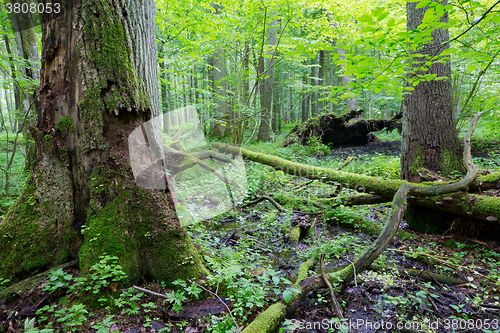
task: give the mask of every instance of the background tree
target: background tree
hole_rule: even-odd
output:
[[[270,140],[271,117],[273,98],[275,64],[276,42],[276,32],[277,20],[275,19],[269,23],[269,27],[267,30],[267,43],[263,43],[259,63],[259,84],[261,107],[262,114],[258,136],[258,140],[266,142]]]
[[[37,127],[31,128],[35,142],[36,154],[22,195],[0,224],[0,234],[5,235],[0,245],[0,276],[21,277],[34,270],[41,269],[78,257],[84,274],[104,254],[117,256],[131,283],[145,276],[171,281],[179,277],[198,276],[205,271],[187,233],[180,225],[173,207],[173,201],[165,183],[163,170],[151,167],[135,178],[142,179],[156,178],[164,181],[165,190],[151,190],[140,188],[134,180],[127,141],[131,132],[159,111],[154,17],[155,11],[154,1],[127,1],[125,8],[113,1],[82,1],[81,6],[71,2],[62,2],[61,15],[44,15],[43,20],[40,113]],[[147,151],[147,145],[137,142],[140,148]]]
[[[464,171],[461,146],[459,141],[453,109],[453,101],[451,79],[451,66],[449,58],[441,59],[441,61],[432,63],[427,71],[420,70],[425,63],[449,48],[449,29],[435,29],[432,33],[432,40],[419,48],[414,56],[418,61],[413,62],[412,67],[418,69],[411,76],[416,76],[424,73],[436,76],[442,80],[423,81],[416,84],[413,91],[405,97],[405,111],[403,115],[401,170],[401,178],[414,182],[420,182],[419,168],[423,167],[433,171],[449,175],[454,171]],[[419,28],[429,7],[420,7],[414,2],[407,2],[407,30],[411,32]],[[443,0],[439,7],[435,7],[439,22],[448,23],[448,13],[445,8],[448,0]]]

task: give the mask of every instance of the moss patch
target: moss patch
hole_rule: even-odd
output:
[[[417,146],[417,152],[412,164],[410,165],[409,170],[411,174],[418,174],[418,170],[425,165],[425,158],[420,148],[420,146]]]
[[[82,29],[83,33],[78,43],[78,51],[80,60],[80,70],[86,79],[84,97],[79,104],[85,138],[83,147],[87,152],[93,149],[105,149],[105,143],[103,133],[103,112],[113,112],[118,115],[121,111],[146,111],[151,109],[149,97],[140,80],[135,74],[130,47],[130,38],[124,25],[121,12],[110,3],[105,1],[83,1],[81,9],[81,19],[83,23]]]
[[[67,116],[60,119],[56,126],[56,130],[59,130],[63,136],[64,135],[70,133],[75,133],[77,132],[76,128],[73,123],[73,119],[71,117]]]
[[[54,147],[53,138],[38,134],[37,141],[37,150],[41,156],[34,164],[23,191],[0,225],[1,240],[0,245],[0,277],[7,277],[15,279],[23,278],[34,271],[66,262],[71,258],[76,256],[80,236],[73,230],[73,200],[72,181],[69,176],[66,150]]]
[[[207,274],[200,256],[195,249],[186,231],[179,225],[175,212],[170,205],[164,192],[160,191],[156,192],[139,188],[129,176],[125,166],[112,170],[105,166],[100,166],[93,169],[90,184],[90,202],[84,236],[86,240],[80,250],[80,266],[84,274],[88,272],[91,266],[98,261],[99,256],[106,254],[119,257],[119,263],[128,277],[124,284],[133,284],[143,276],[169,282],[177,279],[196,278]]]
[[[454,156],[449,150],[443,149],[440,157],[439,168],[444,176],[449,176],[457,172],[464,173],[465,169],[462,157],[458,156]]]

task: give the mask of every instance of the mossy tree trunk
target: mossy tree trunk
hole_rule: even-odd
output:
[[[406,108],[402,120],[402,135],[401,178],[413,182],[421,183],[422,179],[417,170],[422,167],[437,172],[441,172],[445,175],[450,175],[453,171],[466,172],[462,160],[462,151],[459,140],[452,106],[453,102],[451,80],[451,65],[448,61],[444,63],[434,63],[426,73],[420,71],[412,75],[424,74],[435,74],[439,77],[445,77],[449,79],[427,81],[421,82],[416,85],[413,92],[405,96],[405,104]],[[427,61],[428,57],[433,57],[448,48],[449,33],[447,29],[436,29],[432,34],[433,40],[417,51],[420,61]],[[418,28],[421,23],[425,13],[429,7],[417,8],[417,3],[407,2],[407,30],[410,31]],[[448,14],[446,11],[441,18],[441,22],[448,22]],[[420,62],[413,64],[414,69],[424,65]],[[444,0],[440,2],[446,7],[448,0]]]
[[[169,281],[190,276],[195,278],[206,272],[186,231],[180,226],[168,188],[156,190],[142,189],[135,182],[131,167],[128,146],[129,133],[160,111],[157,81],[155,31],[154,21],[155,6],[153,1],[130,0],[118,3],[110,0],[72,0],[61,3],[62,8],[60,16],[48,15],[43,17],[41,86],[40,95],[40,113],[37,126],[31,128],[35,141],[35,156],[24,192],[0,225],[0,233],[3,237],[0,247],[0,276],[19,278],[37,270],[43,269],[77,257],[84,273],[104,254],[118,256],[130,283],[146,277]],[[84,235],[80,231],[85,224]]]

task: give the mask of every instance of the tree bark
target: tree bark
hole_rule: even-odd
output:
[[[83,274],[104,254],[116,256],[128,277],[125,283],[129,284],[147,278],[169,281],[188,276],[198,277],[206,272],[187,232],[180,226],[168,188],[164,171],[153,166],[135,177],[132,171],[129,146],[133,144],[147,153],[155,144],[159,127],[146,121],[159,112],[159,99],[157,85],[156,49],[154,24],[155,8],[153,1],[129,0],[119,4],[114,1],[75,0],[61,3],[63,15],[45,15],[42,19],[42,59],[40,102],[40,116],[37,127],[30,128],[35,141],[36,153],[23,193],[0,224],[0,234],[9,236],[0,243],[0,277],[20,278],[34,271],[55,265],[78,257]],[[163,182],[163,189],[152,190],[139,187],[136,181],[151,178]],[[148,138],[149,144],[132,141],[132,130],[146,128],[151,134]],[[81,230],[84,224],[86,229],[82,237]]]
[[[451,82],[451,65],[449,60],[445,63],[434,63],[426,73],[420,72],[409,75],[410,78],[419,74],[435,74],[439,77],[446,77],[447,79],[438,81],[434,80],[421,82],[416,85],[413,92],[405,96],[405,103],[406,109],[403,114],[402,125],[402,135],[401,178],[414,182],[421,182],[422,180],[418,172],[419,168],[424,167],[435,172],[440,172],[444,175],[449,175],[454,171],[465,172],[461,156],[462,150],[460,144],[453,111],[453,102]],[[438,29],[432,32],[432,41],[417,51],[419,56],[412,66],[416,68],[423,65],[422,62],[435,55],[436,51],[448,49],[449,34],[448,30]],[[407,30],[410,31],[418,28],[422,21],[424,14],[429,7],[417,8],[417,3],[407,2]],[[448,23],[448,15],[446,11],[440,21]],[[444,0],[440,2],[446,7],[448,0]]]
[[[260,63],[266,66],[262,66],[262,72],[258,74],[261,76],[260,92],[261,106],[261,121],[257,140],[266,142],[270,140],[271,113],[274,78],[274,55],[276,47],[276,31],[277,21],[276,19],[269,23],[269,26],[266,45],[267,53],[264,60],[264,55],[261,55]]]
[[[214,53],[212,60],[213,72],[213,84],[214,98],[216,105],[214,112],[214,118],[222,123],[215,123],[211,134],[216,137],[230,137],[230,129],[228,123],[230,119],[229,114],[229,105],[227,99],[227,94],[228,86],[226,81],[227,77],[227,73],[226,62],[224,54],[220,49]]]
[[[308,81],[307,76],[307,74],[304,74],[302,80],[302,91],[301,95],[302,101],[302,106],[301,119],[302,123],[305,123],[309,118],[309,94],[306,89]]]

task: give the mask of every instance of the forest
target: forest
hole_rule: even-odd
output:
[[[500,333],[500,0],[361,0],[353,1],[321,0],[0,0],[0,332],[51,333],[55,332],[128,333],[151,332],[226,333],[373,332]]]

